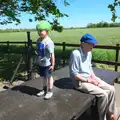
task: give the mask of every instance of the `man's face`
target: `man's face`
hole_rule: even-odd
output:
[[[86,43],[82,43],[83,49],[85,53],[86,53],[90,51],[92,51],[92,50],[94,46],[93,44]]]
[[[38,32],[39,36],[43,38],[47,36],[48,35],[48,31],[44,30],[39,30]]]

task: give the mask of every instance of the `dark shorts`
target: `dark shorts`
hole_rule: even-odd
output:
[[[49,69],[50,67],[51,66],[42,67],[44,66],[39,66],[39,73],[41,77],[50,77],[52,73]]]

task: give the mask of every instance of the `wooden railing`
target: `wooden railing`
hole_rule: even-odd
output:
[[[10,45],[13,45],[20,44],[24,45],[25,51],[21,52],[17,51],[14,51],[14,53],[23,54],[27,55],[26,56],[27,61],[26,64],[27,62],[28,77],[30,79],[32,67],[32,54],[30,53],[33,53],[33,48],[32,46],[36,44],[36,42],[32,42],[31,38],[30,37],[30,32],[27,32],[27,41],[22,42],[20,41],[13,42],[11,41],[6,41],[0,42],[0,45],[5,44],[6,47],[7,45],[7,50],[4,50],[8,53],[12,53],[13,52],[9,50]],[[115,71],[118,71],[118,66],[120,66],[119,58],[120,44],[116,44],[116,46],[102,45],[97,45],[96,44],[95,49],[106,49],[115,50],[115,60],[113,61],[105,61],[97,60],[93,60],[93,62],[98,63],[100,63],[110,65],[114,65],[115,67]],[[62,48],[62,52],[61,56],[62,54],[63,56],[60,57],[63,59],[63,64],[65,64],[65,60],[68,59],[65,55],[64,57],[64,51],[65,52],[68,47],[78,47],[81,45],[77,44],[69,44],[65,42],[61,43],[55,43],[55,46],[61,46]],[[0,52],[2,52],[1,50]]]

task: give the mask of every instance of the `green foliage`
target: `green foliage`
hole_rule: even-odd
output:
[[[68,15],[61,12],[56,5],[57,4],[56,0],[0,0],[0,16],[1,16],[0,20],[0,24],[4,25],[9,23],[13,23],[13,21],[16,25],[21,23],[20,18],[21,14],[24,13],[31,14],[35,17],[32,19],[33,18],[29,18],[29,21],[32,22],[33,20],[37,21],[44,20],[50,16],[48,15],[53,15],[55,18],[57,22],[58,20],[58,18],[66,16],[67,17]],[[63,4],[66,6],[70,4],[66,1],[68,0],[63,0]],[[54,24],[54,19],[52,23]]]
[[[108,7],[112,13],[112,19],[111,19],[114,23],[116,19],[120,17],[116,14],[116,7],[119,6],[120,6],[120,0],[114,0],[114,2],[113,3],[108,5]]]
[[[29,32],[36,31],[36,29],[0,29],[0,33],[7,33],[12,32],[10,33],[15,32],[24,32],[31,31]]]
[[[10,54],[0,53],[0,78],[3,82],[4,80],[9,81],[10,80],[13,74],[15,69],[16,69],[18,63],[21,57],[21,55],[19,54],[12,54],[8,53]],[[27,69],[26,68],[25,62],[20,66],[20,67],[17,74],[18,77],[19,73],[23,72]],[[24,60],[25,61],[25,57]]]
[[[96,23],[89,23],[87,26],[87,28],[98,28],[111,27],[120,27],[120,23],[109,23],[102,21],[101,22],[94,24]]]
[[[108,61],[115,61],[115,51],[113,50],[107,50],[103,49],[105,50],[98,49],[94,49],[93,52],[93,59],[95,60]]]
[[[61,23],[58,23],[57,19],[54,19],[54,22],[50,24],[52,24],[52,30],[59,31],[57,32],[62,32],[63,28],[64,27],[59,24]]]

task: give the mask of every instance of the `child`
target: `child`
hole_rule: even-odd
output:
[[[36,26],[37,31],[39,36],[40,36],[37,41],[37,49],[38,59],[39,71],[40,76],[43,78],[43,87],[42,91],[41,91],[36,95],[39,96],[45,95],[44,98],[46,99],[50,99],[53,95],[53,90],[52,92],[53,84],[53,78],[51,74],[54,69],[55,62],[54,51],[54,44],[52,40],[51,39],[48,34],[51,29],[51,24],[46,21],[40,21]]]

